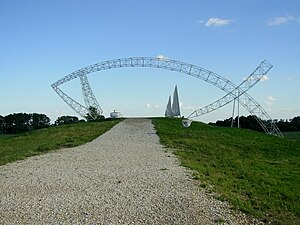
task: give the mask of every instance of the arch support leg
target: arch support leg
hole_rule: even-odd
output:
[[[80,76],[81,87],[84,99],[86,106],[87,109],[89,109],[92,107],[97,110],[97,113],[102,116],[103,112],[93,93],[91,88],[86,74],[84,74]]]

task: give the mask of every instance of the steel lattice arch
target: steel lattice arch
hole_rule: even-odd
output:
[[[194,118],[206,114],[226,105],[238,98],[241,104],[251,115],[255,115],[258,122],[266,133],[282,137],[282,134],[267,112],[246,92],[264,77],[273,66],[265,60],[261,62],[255,70],[239,85],[237,85],[225,78],[211,71],[195,65],[180,61],[157,57],[130,57],[110,60],[91,65],[80,69],[60,79],[51,85],[55,92],[76,112],[84,118],[89,112],[90,107],[95,108],[99,114],[104,114],[93,93],[87,77],[88,74],[100,71],[118,68],[129,67],[143,67],[164,69],[190,75],[206,82],[222,90],[226,93],[223,97],[216,101],[191,113],[188,118]],[[80,79],[82,91],[85,103],[85,106],[73,99],[61,90],[59,86],[67,82],[76,78]]]

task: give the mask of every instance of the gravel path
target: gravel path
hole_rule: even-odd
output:
[[[215,200],[197,188],[195,181],[191,179],[190,172],[179,165],[178,159],[159,144],[159,139],[150,120],[144,119],[126,119],[106,133],[90,143],[77,147],[58,151],[30,158],[0,167],[0,224],[152,224],[249,224],[243,217],[231,215],[225,204]]]

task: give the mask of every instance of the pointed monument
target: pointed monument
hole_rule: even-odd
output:
[[[165,113],[165,117],[172,117],[172,113],[171,102],[171,96],[169,96],[169,99]]]
[[[177,86],[176,84],[175,89],[173,95],[173,102],[172,104],[171,97],[172,96],[169,96],[169,100],[166,108],[165,115],[167,117],[179,117],[181,116],[180,113],[179,99],[178,94]]]
[[[180,117],[180,111],[179,100],[177,86],[176,84],[173,96],[172,112],[173,115],[171,116],[176,117]]]

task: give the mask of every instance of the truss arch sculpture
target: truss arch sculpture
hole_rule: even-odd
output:
[[[203,115],[224,106],[238,97],[242,99],[241,104],[248,110],[251,115],[257,115],[257,120],[266,133],[281,136],[282,135],[276,124],[273,123],[271,118],[268,114],[246,91],[252,87],[265,76],[272,67],[265,59],[240,85],[237,85],[225,78],[213,72],[198,66],[180,61],[159,57],[130,57],[110,60],[91,65],[78,70],[60,79],[51,85],[55,92],[76,112],[83,117],[85,117],[89,111],[90,106],[96,108],[98,113],[102,114],[103,112],[93,93],[88,81],[87,75],[95,72],[117,68],[130,67],[143,67],[164,69],[190,75],[206,82],[222,90],[227,93],[224,97],[205,107],[192,112],[189,118],[192,118]],[[73,99],[61,90],[59,86],[67,82],[76,78],[80,78],[82,92],[84,97],[85,106]]]

